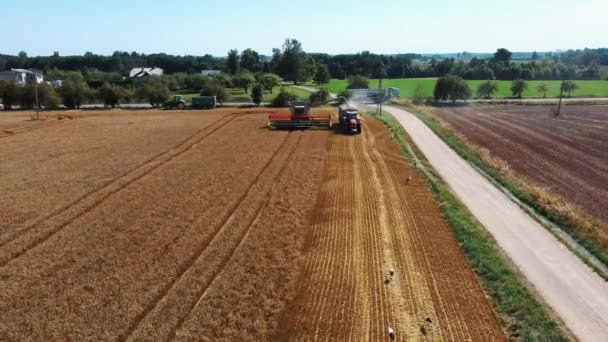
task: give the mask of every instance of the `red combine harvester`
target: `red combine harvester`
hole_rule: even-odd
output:
[[[268,128],[297,129],[315,127],[319,127],[331,129],[332,126],[331,115],[320,115],[310,114],[311,103],[307,101],[293,101],[289,103],[291,112],[291,114],[270,114],[268,120]]]

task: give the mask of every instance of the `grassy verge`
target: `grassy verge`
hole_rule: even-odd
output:
[[[511,338],[532,341],[538,340],[557,341],[564,341],[569,340],[544,306],[537,300],[527,288],[486,231],[472,216],[458,199],[450,192],[445,184],[425,160],[418,159],[422,154],[414,152],[412,148],[411,139],[392,116],[386,114],[376,118],[382,121],[393,134],[394,138],[400,146],[402,153],[407,160],[413,163],[424,176],[440,204],[443,215],[452,228],[466,257],[472,268],[478,276],[486,292],[491,298],[502,323],[507,329]]]
[[[581,259],[597,271],[605,280],[607,277],[605,269],[608,264],[608,255],[605,250],[589,232],[591,228],[582,226],[583,223],[592,224],[591,219],[584,219],[573,213],[562,213],[541,203],[538,195],[533,195],[530,191],[523,188],[510,179],[502,175],[500,171],[488,164],[480,154],[472,149],[455,134],[443,127],[437,119],[411,106],[407,106],[407,110],[418,117],[436,134],[463,158],[478,168],[499,185],[507,190],[518,200],[533,210],[539,215],[568,235],[588,253],[599,261],[602,265],[591,264],[579,250],[572,250],[583,258]]]
[[[401,92],[401,98],[412,98],[417,88],[419,89],[425,97],[433,96],[433,92],[436,82],[436,78],[412,78],[408,79],[387,79],[383,80],[383,87],[392,87],[399,88]],[[608,81],[604,80],[577,80],[576,83],[578,87],[571,95],[574,97],[608,97]],[[529,87],[522,93],[523,98],[544,98],[544,94],[537,89],[540,84],[547,84],[548,90],[546,94],[547,98],[555,98],[559,96],[561,84],[561,81],[550,80],[544,81],[531,80],[527,82]],[[511,85],[511,81],[496,81],[498,88],[492,98],[499,99],[511,98],[512,94],[510,89]],[[339,93],[347,88],[348,83],[347,80],[341,80],[333,79],[327,84],[322,86],[327,87],[332,93]],[[475,92],[479,85],[486,81],[480,80],[466,80],[475,96]],[[378,88],[378,80],[375,79],[370,81],[370,88]],[[313,84],[312,87],[321,87]]]

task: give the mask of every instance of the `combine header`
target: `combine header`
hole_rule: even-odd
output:
[[[268,120],[268,127],[273,128],[296,129],[300,128],[321,127],[330,129],[332,126],[331,115],[318,115],[310,114],[311,103],[307,101],[293,101],[289,103],[291,114],[270,114]]]

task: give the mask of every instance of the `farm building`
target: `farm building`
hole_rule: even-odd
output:
[[[157,67],[147,68],[144,67],[140,68],[134,68],[130,71],[129,76],[131,78],[145,78],[151,76],[162,76],[164,72],[163,69]]]
[[[0,80],[6,81],[10,81],[15,82],[19,84],[24,85],[28,83],[33,83],[35,79],[37,83],[43,82],[43,75],[29,70],[21,69],[13,69],[6,71],[0,71]]]
[[[223,72],[220,70],[202,70],[201,73],[203,75],[209,77],[215,76],[220,74]]]

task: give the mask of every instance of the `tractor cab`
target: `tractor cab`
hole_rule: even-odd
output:
[[[182,96],[180,95],[174,95],[173,98],[163,103],[162,107],[165,109],[177,109],[182,110],[186,108],[186,103]]]
[[[352,106],[347,103],[343,103],[338,106],[339,112],[339,121],[340,127],[343,133],[348,134],[361,134],[361,124],[359,115],[357,107]]]

